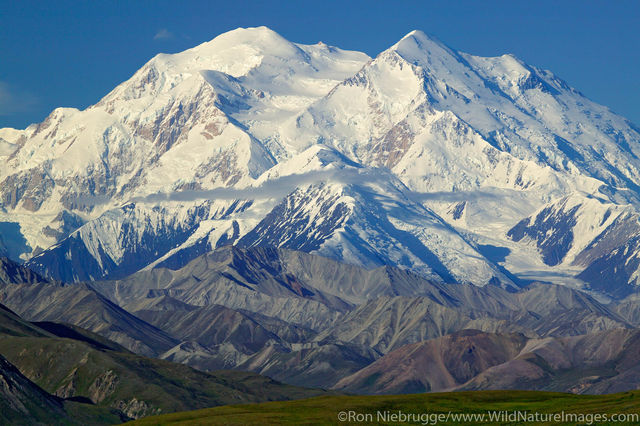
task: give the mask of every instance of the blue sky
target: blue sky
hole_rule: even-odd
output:
[[[640,125],[640,2],[636,1],[382,1],[343,0],[339,1],[248,1],[238,0],[216,1],[59,1],[53,2],[0,0],[0,125],[23,128],[30,123],[42,121],[51,110],[58,106],[86,107],[96,102],[118,84],[125,80],[155,54],[177,52],[211,39],[223,32],[239,27],[267,25],[291,41],[311,44],[320,41],[343,48],[363,51],[373,56],[390,46],[411,30],[420,29],[436,37],[454,49],[485,56],[513,53],[530,64],[549,69],[589,97]]]

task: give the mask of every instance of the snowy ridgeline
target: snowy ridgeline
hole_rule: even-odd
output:
[[[228,243],[248,247],[268,245],[315,253],[349,263],[372,267],[387,264],[408,268],[435,280],[513,287],[533,279],[581,287],[620,298],[635,290],[640,262],[640,229],[637,218],[640,177],[640,133],[629,121],[592,102],[550,72],[531,67],[511,55],[485,59],[453,50],[416,30],[374,58],[322,44],[302,45],[291,43],[266,27],[234,30],[180,54],[158,55],[96,104],[83,111],[59,107],[43,122],[23,130],[0,129],[0,218],[0,252],[27,261],[30,267],[53,278],[69,281],[122,277],[141,269],[162,266],[177,269],[201,254]]]

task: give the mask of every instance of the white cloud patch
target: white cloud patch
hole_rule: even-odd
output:
[[[17,90],[4,82],[0,81],[0,116],[4,116],[31,111],[39,102],[38,98],[34,95],[24,91]]]
[[[270,180],[258,186],[238,189],[232,188],[217,188],[209,190],[188,190],[176,192],[150,194],[146,196],[132,198],[131,202],[147,202],[154,203],[160,201],[192,201],[206,199],[224,199],[228,200],[243,199],[260,199],[281,198],[294,191],[297,187],[315,183],[324,182],[356,183],[367,179],[356,171],[343,170],[339,171],[331,170],[289,175]]]
[[[370,182],[373,178],[368,172],[359,170],[331,170],[327,171],[317,171],[301,174],[296,174],[284,176],[275,179],[269,180],[258,186],[243,188],[217,188],[209,190],[187,190],[172,192],[161,192],[133,198],[127,202],[142,203],[155,203],[163,201],[179,201],[184,202],[209,199],[214,200],[259,199],[282,198],[294,191],[297,187],[309,184],[324,182],[357,183]],[[111,201],[110,197],[104,196],[78,196],[75,201],[86,206],[107,204]]]
[[[156,40],[169,40],[175,38],[174,34],[169,31],[165,28],[162,29],[161,29],[154,35],[153,39]]]
[[[187,202],[201,200],[235,200],[239,199],[250,200],[282,198],[288,195],[299,187],[316,183],[336,183],[362,185],[388,181],[389,175],[378,169],[359,169],[334,169],[289,175],[266,181],[260,185],[246,188],[218,188],[207,190],[187,190],[171,192],[161,192],[132,198],[126,202],[155,204],[161,202],[170,201]],[[409,198],[418,203],[431,200],[435,200],[451,202],[491,198],[499,198],[505,190],[492,189],[471,191],[422,193],[412,191],[405,187],[401,191]],[[107,204],[111,202],[110,196],[80,196],[76,200],[79,204],[90,205],[96,205]]]

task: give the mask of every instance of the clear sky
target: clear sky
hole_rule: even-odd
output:
[[[211,39],[223,32],[239,27],[267,25],[291,41],[310,44],[320,41],[346,49],[361,50],[374,57],[414,28],[422,30],[455,49],[486,57],[512,53],[530,64],[551,70],[590,98],[640,124],[640,1],[613,0],[463,1],[424,1],[328,0],[253,1],[235,0],[213,1],[163,0],[99,1],[59,1],[0,0],[0,125],[22,128],[33,122],[42,121],[57,105],[84,108],[96,102],[118,84],[128,78],[155,54],[177,52]]]

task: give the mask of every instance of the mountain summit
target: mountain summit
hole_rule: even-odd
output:
[[[272,246],[309,252],[367,267],[395,264],[438,281],[514,287],[531,279],[571,285],[612,297],[622,297],[635,290],[640,274],[640,227],[638,217],[640,182],[640,132],[632,123],[588,99],[552,73],[526,64],[509,54],[488,59],[456,51],[416,30],[374,58],[322,44],[293,44],[266,27],[233,30],[182,53],[157,55],[99,102],[83,111],[59,107],[43,122],[23,130],[0,129],[0,217],[0,252],[14,259],[20,258],[40,274],[64,281],[122,277],[140,269],[164,266],[177,269],[201,254],[223,245]]]

